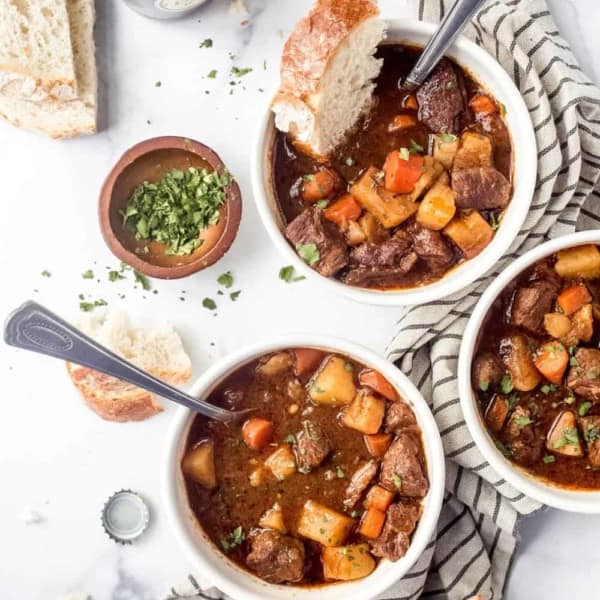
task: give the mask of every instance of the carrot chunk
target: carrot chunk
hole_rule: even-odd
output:
[[[341,227],[347,224],[348,221],[358,219],[362,211],[362,208],[355,198],[350,194],[345,194],[324,210],[324,214],[325,218],[335,223]]]
[[[299,376],[314,370],[319,365],[325,354],[323,351],[310,348],[297,348],[291,351],[294,356],[294,371],[295,375]]]
[[[382,457],[387,450],[391,442],[392,435],[390,434],[380,433],[382,434],[376,434],[364,435],[364,441],[368,451],[373,457],[378,458]]]
[[[313,203],[331,196],[335,188],[338,181],[338,177],[336,173],[330,169],[321,169],[315,173],[304,176],[301,188],[301,196],[304,201],[309,203]]]
[[[363,515],[359,528],[359,533],[368,538],[377,538],[381,532],[385,519],[385,512],[382,511],[375,508],[369,508]]]
[[[494,101],[487,95],[483,94],[477,94],[473,96],[469,102],[469,105],[473,111],[477,114],[490,114],[498,111],[498,108]]]
[[[250,418],[242,425],[242,436],[244,441],[248,447],[255,450],[259,450],[272,441],[273,433],[273,424],[268,420],[261,418]]]
[[[410,114],[399,114],[394,117],[391,122],[388,126],[388,131],[393,132],[398,131],[416,126],[417,122],[416,117]]]
[[[413,191],[417,181],[423,173],[424,161],[423,156],[416,154],[410,154],[406,148],[402,148],[400,151],[394,150],[388,154],[383,168],[385,175],[385,188],[394,193],[409,193]]]
[[[383,375],[372,369],[364,369],[359,375],[359,383],[369,387],[389,400],[393,401],[398,399],[396,391]]]
[[[365,509],[375,508],[381,511],[385,512],[392,502],[395,494],[379,485],[374,485],[368,492],[364,502]]]
[[[569,362],[569,353],[561,343],[557,341],[552,341],[540,345],[534,358],[534,363],[538,371],[548,380],[552,383],[557,385],[561,383]]]
[[[557,304],[565,315],[569,315],[574,313],[582,307],[583,305],[591,302],[592,298],[586,285],[582,283],[571,286],[563,290],[559,295],[557,299]]]
[[[418,104],[417,100],[415,96],[411,94],[405,97],[402,104],[404,108],[412,110],[418,110]]]

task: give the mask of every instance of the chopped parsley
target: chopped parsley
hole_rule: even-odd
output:
[[[355,162],[351,157],[347,157],[345,161],[345,164],[349,167],[353,166]]]
[[[479,389],[484,392],[488,391],[489,387],[489,381],[480,381],[479,384]]]
[[[562,435],[559,439],[554,441],[552,445],[555,448],[561,448],[567,445],[579,445],[579,438],[577,428],[568,428],[563,431]]]
[[[552,392],[556,391],[556,385],[554,384],[545,384],[541,386],[540,391],[544,394],[548,394]]]
[[[499,440],[494,438],[494,442],[499,451],[506,457],[509,457],[511,453],[510,449]]]
[[[499,223],[496,218],[495,212],[491,212],[490,215],[490,228],[494,231],[498,229],[499,227]]]
[[[505,394],[509,394],[513,389],[513,385],[511,377],[509,375],[505,375],[502,377],[501,384],[501,388],[503,393]]]
[[[299,243],[296,245],[296,249],[299,255],[307,264],[312,265],[320,261],[320,253],[315,243],[309,243],[305,244]]]
[[[599,376],[598,371],[594,370],[589,370],[588,372],[587,370],[586,376],[590,379],[597,379]]]
[[[136,283],[140,283],[143,289],[147,291],[151,289],[153,287],[152,286],[149,279],[145,275],[141,273],[136,270],[133,271],[134,274],[134,278]]]
[[[89,312],[93,311],[96,307],[105,306],[108,304],[104,299],[97,299],[99,300],[92,301],[86,302],[88,301],[81,301],[79,305],[81,311],[85,312]],[[80,299],[82,296],[80,294]]]
[[[323,200],[317,200],[319,201],[315,202],[315,206],[322,209],[326,208],[328,205],[328,200],[327,200],[321,199]]]
[[[579,363],[578,363],[577,359],[573,356],[571,356],[569,362],[570,366],[578,366]]]
[[[116,270],[110,270],[108,273],[108,278],[110,282],[114,282],[125,278],[123,274],[122,275],[122,271],[120,272]]]
[[[160,81],[156,81],[155,83],[155,87],[160,87],[162,86],[162,82]]]
[[[230,293],[230,297],[231,301],[236,301],[240,294],[241,294],[241,290],[238,290]]]
[[[410,141],[410,147],[409,152],[414,153],[423,153],[424,151],[424,147],[416,142],[413,138]]]
[[[336,467],[336,474],[339,479],[340,477],[340,479],[345,477],[345,474],[342,468],[338,465]]]
[[[41,276],[48,278],[52,277],[51,276],[51,273],[47,270],[43,270],[41,273]]]
[[[216,69],[213,69],[207,74],[207,78],[214,79],[216,78],[218,72]]]
[[[232,549],[242,544],[245,539],[245,535],[243,530],[241,526],[237,526],[228,536],[220,539],[221,546],[225,552],[229,552]]]
[[[546,464],[554,463],[555,461],[555,456],[551,455],[547,455],[543,457],[543,462]]]
[[[231,69],[230,74],[238,78],[243,76],[249,73],[254,69],[250,68],[240,68],[236,66],[232,66]]]
[[[518,415],[520,416],[516,416],[515,421],[518,427],[522,428],[523,427],[528,425],[532,423],[532,419],[527,416],[523,415]]]
[[[585,428],[583,433],[584,435],[584,439],[589,443],[593,443],[600,439],[600,428],[591,424]]]
[[[392,476],[392,478],[394,485],[397,489],[401,489],[402,487],[402,480],[400,476],[394,473]]]
[[[445,132],[441,132],[439,135],[443,143],[451,143],[457,140],[458,139],[456,135]]]
[[[227,271],[219,276],[217,280],[218,283],[226,288],[231,288],[233,284],[234,280],[232,275],[230,271]]]
[[[202,306],[210,310],[214,310],[218,307],[217,306],[214,300],[208,297],[205,297],[202,302]]]
[[[279,278],[287,283],[297,282],[305,279],[305,276],[295,275],[295,268],[291,265],[282,267],[279,271]]]
[[[592,403],[588,401],[582,403],[579,407],[578,412],[580,416],[585,416],[592,406]]]
[[[209,48],[213,46],[213,40],[209,38],[207,38],[203,40],[199,45],[200,48]]]
[[[283,442],[291,444],[295,444],[296,442],[295,436],[292,434],[288,434],[283,440]]]
[[[91,269],[89,269],[82,273],[82,278],[87,279],[93,279],[94,275],[93,270]]]
[[[173,169],[164,173],[158,183],[144,182],[137,186],[122,212],[123,223],[134,235],[139,240],[150,240],[167,244],[166,255],[184,255],[192,253],[202,242],[198,234],[211,226],[217,225],[219,218],[219,210],[226,200],[226,187],[232,183],[232,176],[226,172],[221,175],[215,172],[210,172],[203,168],[191,167],[185,170]]]

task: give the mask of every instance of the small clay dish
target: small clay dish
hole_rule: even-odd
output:
[[[125,152],[108,175],[101,189],[99,204],[99,215],[102,234],[108,246],[115,256],[138,271],[150,277],[172,279],[184,277],[212,265],[224,255],[233,243],[240,223],[242,206],[240,188],[234,180],[226,189],[226,201],[221,208],[218,223],[199,233],[203,243],[189,255],[170,255],[166,253],[167,246],[159,242],[138,240],[123,224],[122,212],[136,187],[145,181],[158,182],[164,173],[175,168],[184,170],[192,166],[223,174],[226,168],[219,156],[210,148],[199,142],[176,136],[166,136],[149,139],[139,143]]]

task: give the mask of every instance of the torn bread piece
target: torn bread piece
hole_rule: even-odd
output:
[[[67,0],[0,0],[0,91],[10,97],[34,101],[39,101],[47,99],[72,100],[78,97],[78,90],[73,53]]]
[[[382,61],[373,57],[377,47],[385,36],[385,22],[379,18],[379,8],[370,0],[318,0],[309,15],[298,23],[285,44],[281,62],[281,84],[272,104],[277,129],[289,133],[293,142],[301,151],[318,158],[326,158],[343,139],[345,135],[371,107],[375,85],[374,80],[380,72]]]
[[[100,315],[87,315],[78,325],[82,331],[117,354],[155,376],[173,385],[181,385],[191,378],[191,362],[183,347],[180,337],[172,327],[166,324],[149,329],[135,328],[123,311],[109,311]],[[164,410],[151,393],[128,383],[83,366],[67,363],[68,372],[73,382],[80,391],[89,407],[101,417],[111,421],[141,421]]]
[[[80,134],[95,133],[96,126],[97,80],[93,32],[95,13],[94,0],[67,0],[68,9],[78,91],[76,99],[65,101],[59,101],[50,97],[38,102],[17,98],[0,91],[0,115],[15,126],[45,134],[53,138],[62,138],[73,137]]]

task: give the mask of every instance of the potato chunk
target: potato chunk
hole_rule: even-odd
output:
[[[324,577],[329,580],[353,580],[362,578],[367,576],[375,569],[376,563],[370,552],[367,544],[360,544],[340,547],[325,548],[322,557]]]
[[[575,279],[581,277],[587,279],[591,279],[600,277],[600,252],[597,246],[590,244],[558,251],[557,256],[557,260],[555,264],[555,269],[560,276],[569,279]]]
[[[212,439],[207,439],[201,441],[193,448],[186,453],[182,461],[182,470],[185,476],[208,489],[214,489],[217,485],[214,461],[214,443]]]
[[[342,545],[348,536],[354,526],[355,521],[349,517],[312,500],[308,500],[301,509],[297,527],[297,533],[302,536],[322,544],[329,547]]]
[[[387,228],[394,227],[404,222],[417,211],[418,206],[412,199],[410,194],[395,194],[385,189],[382,184],[383,180],[379,174],[383,172],[371,166],[352,187],[350,192],[364,209],[372,214]]]
[[[457,169],[477,167],[492,167],[492,145],[489,137],[485,135],[468,131],[462,134],[459,148],[454,159],[453,168]]]
[[[509,372],[513,387],[519,391],[529,391],[535,388],[541,382],[541,376],[534,364],[531,351],[528,346],[527,339],[522,335],[512,335],[502,340],[501,345],[501,353],[505,364]]]
[[[452,166],[460,143],[458,137],[447,133],[443,133],[439,134],[436,134],[433,147],[433,157],[440,162],[446,169],[450,169]]]
[[[442,175],[444,171],[443,165],[433,157],[429,156],[425,156],[424,159],[423,173],[417,181],[413,190],[409,195],[412,201],[417,201],[421,195],[429,189],[438,179]]]
[[[483,218],[479,212],[474,211],[455,218],[444,228],[443,232],[459,247],[465,258],[469,259],[476,256],[489,244],[493,237],[494,233],[487,221]]]
[[[545,314],[544,319],[544,327],[549,335],[556,339],[561,339],[567,336],[571,328],[571,320],[563,314],[555,312]]]
[[[577,427],[575,415],[570,411],[562,411],[556,418],[548,433],[546,444],[548,450],[565,456],[578,457],[582,456],[583,452]]]
[[[452,219],[456,211],[455,200],[455,194],[449,186],[442,183],[436,183],[426,194],[419,206],[416,217],[418,222],[429,229],[437,231],[443,229]]]
[[[256,372],[264,377],[271,377],[279,374],[285,371],[291,367],[293,362],[290,353],[286,352],[281,352],[271,356],[264,362],[257,367]]]
[[[276,501],[271,508],[267,509],[258,522],[259,526],[268,529],[272,529],[285,534],[287,530],[284,523],[283,511],[281,505]]]
[[[265,467],[269,468],[277,480],[282,480],[294,473],[296,470],[296,465],[295,458],[289,444],[283,444],[276,449],[265,461]]]
[[[386,405],[384,400],[374,395],[366,390],[360,390],[357,394],[352,402],[344,409],[341,420],[346,427],[351,428],[366,434],[374,434],[378,432],[384,417]]]
[[[356,393],[356,387],[354,381],[354,377],[352,368],[348,368],[348,364],[343,358],[333,355],[325,359],[320,370],[315,375],[308,385],[309,394],[312,400],[317,404],[338,405],[348,404],[353,400]]]

